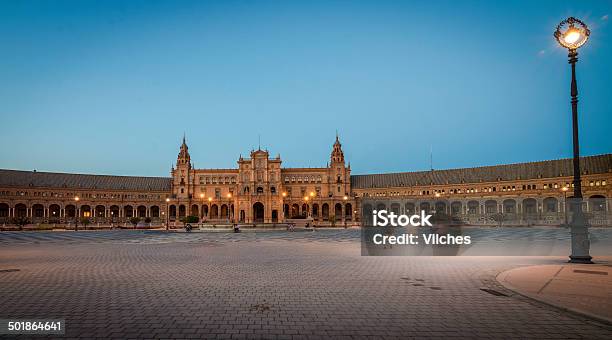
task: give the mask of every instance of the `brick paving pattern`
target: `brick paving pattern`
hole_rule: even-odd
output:
[[[560,258],[506,257],[361,257],[358,234],[350,230],[332,230],[313,233],[216,233],[184,234],[134,231],[19,233],[0,233],[0,269],[20,269],[0,273],[0,318],[66,318],[67,338],[170,339],[211,338],[232,339],[270,338],[274,339],[345,338],[420,338],[424,337],[501,338],[612,338],[612,327],[511,294],[496,283],[495,275],[504,270],[523,265],[559,263]],[[480,288],[488,288],[511,296],[489,294]]]

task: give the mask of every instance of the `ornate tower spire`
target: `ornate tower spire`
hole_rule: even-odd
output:
[[[180,150],[177,159],[177,168],[181,166],[187,166],[190,170],[191,166],[190,155],[189,156],[188,147],[186,141],[185,134],[184,134],[181,146],[180,145]]]
[[[331,155],[331,163],[344,163],[344,155],[342,149],[341,143],[340,143],[338,134],[336,131],[336,139],[333,145],[333,149]]]

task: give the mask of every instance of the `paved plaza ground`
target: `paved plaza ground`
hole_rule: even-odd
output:
[[[612,326],[523,297],[505,289],[494,278],[507,269],[530,265],[558,265],[567,259],[558,257],[360,257],[359,232],[354,230],[324,230],[315,232],[201,233],[167,233],[159,231],[123,231],[94,232],[0,232],[0,271],[0,299],[0,318],[66,318],[67,337],[102,338],[312,338],[411,337],[514,338],[612,338]]]

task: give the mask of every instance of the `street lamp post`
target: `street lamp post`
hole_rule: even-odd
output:
[[[318,192],[316,193],[313,191],[310,192],[310,197],[312,198],[311,211],[311,216],[313,220],[313,226],[315,221],[315,220],[319,221],[319,217],[321,213],[321,206],[320,201],[318,194]],[[314,211],[314,205],[317,204],[317,213],[315,216]]]
[[[170,198],[166,198],[166,226],[165,228],[167,232],[169,229],[169,206]]]
[[[344,216],[341,216],[344,222],[343,222],[345,230],[347,228],[346,213],[346,202],[344,205]],[[343,200],[346,201],[348,200],[348,196],[346,194],[344,197],[343,195]]]
[[[228,200],[228,222],[233,224],[233,213],[231,208],[232,202],[232,196],[231,192],[226,195]]]
[[[582,201],[581,180],[579,150],[578,125],[578,115],[577,111],[578,99],[578,95],[575,66],[578,59],[578,54],[577,50],[586,43],[590,35],[590,31],[585,23],[573,17],[570,17],[559,24],[554,32],[554,36],[561,46],[567,48],[569,52],[568,56],[571,67],[571,95],[573,138],[573,169],[574,177],[573,181],[574,189],[574,194],[570,204],[573,206],[573,214],[571,226],[571,253],[569,262],[574,263],[592,263],[592,258],[589,253],[590,245],[587,222],[582,210]]]
[[[75,231],[78,231],[78,221],[80,216],[78,206],[78,201],[81,199],[77,196],[74,197],[75,203]]]
[[[202,193],[200,193],[201,206],[199,210],[200,220],[200,227],[203,227],[204,221],[203,208],[205,203],[204,202],[205,195]]]
[[[285,204],[288,204],[285,200],[287,196],[287,194],[286,192],[282,192],[281,195],[283,197],[282,202],[282,208],[283,206],[282,212],[283,210],[282,218],[282,222],[286,222],[284,221],[288,218],[287,217],[285,214]],[[287,213],[289,213],[289,207],[287,210]]]
[[[566,186],[565,186],[561,189],[564,195],[564,202],[563,200],[564,208],[564,225],[567,226],[568,224],[567,205],[567,191],[570,189]]]

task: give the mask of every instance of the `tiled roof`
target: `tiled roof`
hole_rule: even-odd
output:
[[[351,184],[353,189],[400,187],[423,185],[437,185],[502,181],[548,178],[573,175],[572,159],[561,159],[556,160],[480,167],[442,170],[396,173],[359,175],[351,175]],[[581,157],[581,172],[591,174],[612,172],[612,154]]]
[[[163,177],[112,176],[108,175],[73,174],[29,171],[7,170],[0,169],[0,186],[23,187],[67,188],[90,189],[124,190],[145,191],[170,191],[171,183],[171,178]]]

